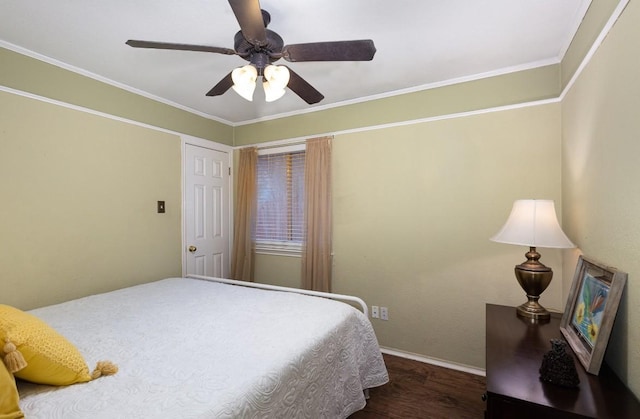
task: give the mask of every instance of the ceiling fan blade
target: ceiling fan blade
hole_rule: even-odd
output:
[[[175,50],[194,51],[218,53],[228,55],[235,55],[236,53],[233,49],[209,46],[171,43],[136,40],[129,40],[125,43],[131,47],[140,48],[165,49],[170,50]]]
[[[229,0],[229,3],[235,15],[240,27],[242,33],[244,37],[250,44],[258,46],[266,45],[267,39],[265,29],[265,23],[259,2],[258,0]]]
[[[326,42],[308,43],[287,45],[283,47],[282,54],[284,59],[291,62],[310,61],[369,61],[373,59],[376,49],[372,40],[354,40],[350,41],[342,41]]]
[[[289,71],[290,75],[289,82],[287,86],[290,89],[295,93],[307,103],[310,104],[314,104],[319,102],[324,99],[323,95],[289,67],[285,66]]]
[[[205,96],[216,96],[224,94],[226,91],[232,87],[234,83],[232,79],[232,73],[230,72],[211,89]]]

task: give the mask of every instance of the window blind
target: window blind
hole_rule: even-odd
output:
[[[258,156],[257,171],[257,215],[255,235],[255,241],[261,241],[302,243],[303,238],[304,196],[304,174],[305,152],[301,151],[262,155]]]

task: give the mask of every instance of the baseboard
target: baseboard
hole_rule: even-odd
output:
[[[481,376],[486,376],[486,370],[465,365],[442,360],[412,353],[390,348],[380,347],[382,353],[399,357],[413,360],[450,369]]]

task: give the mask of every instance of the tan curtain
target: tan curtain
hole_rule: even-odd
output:
[[[302,253],[302,288],[326,292],[331,292],[331,277],[332,273],[331,252],[332,247],[331,238],[332,221],[331,172],[331,137],[309,139],[306,144],[305,175],[305,222],[305,237]]]
[[[253,244],[252,235],[255,223],[256,213],[256,193],[257,185],[256,181],[257,151],[255,147],[240,149],[237,189],[237,196],[234,220],[234,236],[231,265],[231,278],[239,280],[249,281],[253,281]]]

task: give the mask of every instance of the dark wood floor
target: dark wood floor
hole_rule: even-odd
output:
[[[364,409],[351,415],[349,419],[415,418],[444,419],[480,419],[484,418],[485,403],[482,399],[482,395],[485,391],[485,381],[484,377],[384,354],[384,358],[391,381],[385,385],[370,390],[370,397]]]

